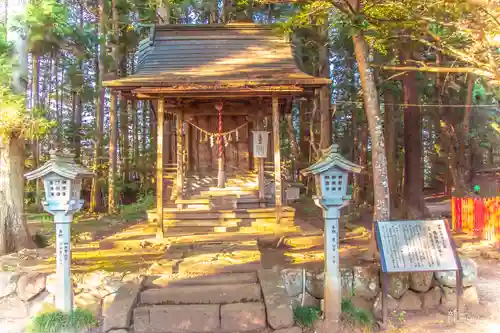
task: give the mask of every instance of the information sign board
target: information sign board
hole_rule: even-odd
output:
[[[385,328],[388,322],[388,309],[387,305],[388,285],[388,273],[403,272],[455,271],[457,282],[457,319],[460,300],[462,295],[462,277],[461,266],[454,243],[450,235],[449,229],[444,220],[417,220],[415,221],[388,221],[376,222],[376,240],[379,250],[382,269],[382,323]]]
[[[418,220],[416,221],[386,221],[377,223],[377,241],[381,255],[381,263],[383,272],[402,272],[445,271],[458,270],[456,255],[454,248],[452,246],[447,228],[444,220]]]
[[[253,131],[253,151],[254,157],[261,158],[266,158],[267,156],[268,142],[268,136],[269,132],[267,131]]]

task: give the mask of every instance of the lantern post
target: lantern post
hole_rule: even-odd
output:
[[[73,299],[71,273],[71,260],[70,229],[74,214],[82,208],[84,200],[80,199],[82,183],[83,178],[92,177],[93,173],[78,165],[74,161],[74,155],[70,154],[59,154],[51,152],[51,158],[46,164],[35,170],[25,175],[27,180],[43,179],[45,194],[45,199],[43,202],[43,209],[54,216],[54,221],[56,225],[56,275],[58,290],[56,294],[56,308],[67,313],[73,310]]]
[[[338,145],[335,144],[326,149],[322,150],[321,158],[315,163],[308,168],[300,171],[305,176],[313,175],[315,178],[316,190],[315,202],[323,211],[324,222],[325,252],[325,260],[324,307],[325,321],[335,324],[339,323],[341,312],[341,279],[339,265],[339,225],[340,209],[347,204],[351,197],[347,193],[349,173],[357,173],[361,172],[362,167],[351,162],[344,158],[338,151]]]

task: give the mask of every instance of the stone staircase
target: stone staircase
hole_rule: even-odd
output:
[[[271,270],[263,270],[256,272],[222,274],[197,277],[189,279],[168,281],[168,285],[158,284],[153,276],[146,278],[137,296],[137,304],[133,311],[130,333],[179,333],[224,332],[228,333],[239,332],[267,332],[276,329],[292,329],[294,324],[293,312],[279,273]],[[289,332],[297,332],[296,328]]]

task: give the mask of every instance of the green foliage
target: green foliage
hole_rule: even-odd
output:
[[[155,199],[154,195],[150,193],[144,194],[139,194],[136,202],[132,204],[126,205],[122,205],[120,208],[120,215],[124,220],[129,221],[135,220],[144,216],[145,212],[149,209],[153,208],[155,204]]]
[[[351,300],[343,299],[341,303],[341,307],[344,318],[354,325],[366,327],[366,325],[370,327],[374,325],[375,321],[372,313],[365,309],[358,308],[353,305]]]
[[[321,317],[321,313],[322,313],[320,309],[316,307],[297,307],[294,311],[294,316],[295,320],[300,326],[305,327],[312,327],[313,323]]]
[[[76,333],[81,330],[91,328],[97,326],[97,322],[90,311],[81,309],[75,309],[72,313],[66,314],[60,311],[48,312],[40,314],[33,318],[31,323],[27,329],[27,333]]]

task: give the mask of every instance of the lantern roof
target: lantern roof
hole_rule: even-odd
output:
[[[90,177],[94,175],[94,174],[85,168],[75,163],[73,154],[66,154],[51,152],[50,159],[49,161],[39,168],[30,172],[25,174],[26,180],[32,180],[36,179],[41,178],[51,173],[59,174],[62,177],[73,180],[79,176],[86,176]]]
[[[320,174],[330,169],[334,168],[338,168],[343,170],[347,172],[360,173],[362,169],[362,167],[348,160],[341,155],[338,151],[338,144],[334,144],[329,147],[321,150],[321,158],[316,162],[307,168],[300,171],[304,176]]]

